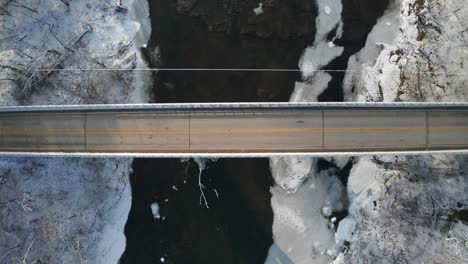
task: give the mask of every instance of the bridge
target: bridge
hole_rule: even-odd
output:
[[[324,156],[335,155],[402,154],[446,153],[468,153],[468,103],[202,103],[194,104],[89,105],[53,106],[0,107],[0,155],[53,156],[121,156],[146,157],[260,157],[294,155]]]

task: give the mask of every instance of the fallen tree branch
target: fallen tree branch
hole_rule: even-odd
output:
[[[7,69],[8,69],[12,70],[21,74],[24,74],[24,71],[18,68],[8,65],[4,65],[0,64],[0,67]]]
[[[203,191],[203,189],[206,187],[202,184],[201,179],[201,177],[203,169],[201,168],[199,168],[198,183],[198,184],[200,191],[200,200],[199,202],[201,206],[202,204],[202,198],[204,203],[204,205],[207,207],[205,208],[209,208],[209,206],[207,200]]]
[[[12,34],[14,35],[5,36],[7,37],[0,38],[0,42],[1,41],[14,37],[18,36],[20,34]]]
[[[63,45],[63,50],[59,51],[46,51],[41,54],[32,65],[25,71],[30,73],[24,75],[29,76],[26,80],[22,82],[22,87],[19,98],[29,93],[33,88],[41,83],[47,77],[53,72],[56,71],[60,64],[63,63],[70,53],[74,52],[73,47],[88,33],[92,31],[92,29],[89,25],[87,29],[86,29],[76,37],[71,40],[66,44]],[[52,58],[51,61],[47,61],[51,59],[45,56],[50,52],[54,52],[58,54],[58,58]],[[51,33],[51,30],[49,30],[44,39],[42,46],[43,47],[48,37]],[[47,63],[49,65],[44,65]]]
[[[34,232],[33,238],[28,248],[27,249],[27,250],[24,255],[22,260],[22,264],[27,264],[26,260],[31,249],[34,243],[36,238],[36,234]]]
[[[6,9],[7,7],[13,0],[7,0],[7,2],[1,6],[0,5],[0,9],[4,14],[8,15],[11,15],[11,13]]]
[[[38,11],[30,8],[20,3],[16,2],[13,4],[13,6],[20,7],[35,13],[38,13]]]
[[[66,5],[68,8],[70,5],[70,3],[66,0],[59,0]]]

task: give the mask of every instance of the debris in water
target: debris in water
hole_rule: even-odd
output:
[[[202,199],[206,208],[209,208],[209,206],[203,190],[205,187],[202,183],[201,178],[203,170],[206,168],[206,159],[198,158],[194,158],[194,160],[197,164],[199,168],[198,183],[198,184],[200,191],[200,200],[199,202],[201,206],[202,204]]]

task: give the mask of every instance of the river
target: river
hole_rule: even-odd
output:
[[[214,162],[209,160],[201,178],[209,208],[200,203],[200,190],[198,184],[199,169],[195,160],[165,159],[135,159],[131,176],[132,196],[132,205],[125,231],[127,246],[120,263],[264,263],[273,239],[272,228],[273,220],[270,187],[274,185],[268,159],[220,159]],[[263,14],[256,15],[253,10],[259,6],[258,1],[244,0],[150,0],[150,10],[152,25],[151,41],[144,51],[150,66],[170,68],[261,68],[298,69],[298,63],[306,47],[313,44],[316,28],[317,7],[313,0],[271,0],[263,2]],[[154,75],[153,101],[162,103],[177,102],[239,102],[260,101],[273,102],[288,101],[296,81],[301,81],[300,72],[214,72],[164,71]],[[355,0],[343,2],[343,36],[335,42],[345,47],[343,54],[332,61],[325,69],[347,69],[347,59],[364,45],[367,35],[387,5],[387,1]],[[325,92],[318,98],[322,101],[343,101],[341,84],[345,73],[332,73],[333,78]],[[155,202],[159,205],[161,218],[153,218],[150,206]],[[155,58],[154,53],[155,47],[159,47],[159,57]]]

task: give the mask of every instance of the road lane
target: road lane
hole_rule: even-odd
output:
[[[431,150],[468,150],[468,110],[426,109],[339,109],[323,110],[319,108],[251,109],[186,109],[170,110],[166,109],[130,110],[69,111],[0,113],[0,152],[21,152],[108,153],[112,154],[125,153],[182,153],[258,153],[333,152]]]
[[[191,114],[191,136],[190,143],[192,152],[221,152],[238,151],[236,152],[280,151],[286,149],[290,151],[304,151],[314,149],[321,149],[322,145],[322,116],[320,111],[312,110],[290,111],[292,110],[268,110],[266,111],[260,111],[254,114],[243,111],[215,112],[195,112]]]
[[[419,148],[426,149],[426,119],[424,111],[380,110],[363,111],[363,110],[355,111],[329,110],[324,112],[325,128],[325,148],[338,150],[347,149],[371,149],[382,148],[403,149],[410,148],[415,149]]]
[[[32,113],[0,114],[0,147],[1,151],[49,151],[80,152],[84,151],[84,117],[83,113],[57,113],[48,114]],[[61,133],[47,133],[51,131],[57,131]]]
[[[92,152],[176,152],[181,151],[186,152],[189,147],[189,115],[185,112],[171,112],[163,111],[159,113],[155,113],[140,111],[134,112],[94,112],[86,114],[86,150]]]
[[[453,146],[454,147],[468,147],[468,111],[428,111],[428,146],[435,148],[440,148]]]

